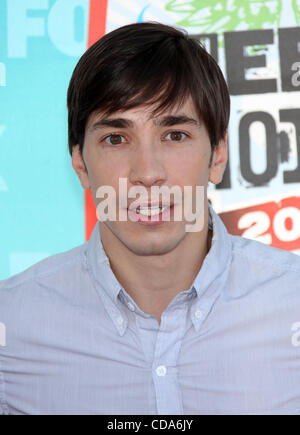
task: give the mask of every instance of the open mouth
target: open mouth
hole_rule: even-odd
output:
[[[170,207],[165,206],[161,207],[157,206],[151,207],[143,207],[139,206],[136,210],[136,213],[139,214],[146,216],[156,216],[162,213]]]
[[[142,224],[153,225],[165,222],[170,221],[173,214],[174,204],[168,206],[164,205],[164,206],[157,205],[153,206],[139,206],[135,208],[128,209],[129,218],[133,221]]]

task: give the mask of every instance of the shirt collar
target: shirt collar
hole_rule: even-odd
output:
[[[189,290],[185,292],[189,295],[196,291],[196,298],[192,305],[190,312],[191,318],[196,331],[198,331],[211,310],[228,278],[232,256],[232,251],[231,240],[226,228],[221,219],[213,209],[209,202],[208,205],[208,226],[213,232],[211,247],[203,262],[201,268]],[[95,226],[87,245],[87,266],[96,285],[96,289],[103,302],[106,309],[120,335],[124,334],[129,321],[125,311],[120,305],[124,306],[124,299],[128,302],[129,306],[136,305],[120,284],[111,269],[109,261],[103,247],[100,235],[99,220]],[[143,313],[138,307],[138,311],[147,317],[151,315]],[[122,299],[123,304],[119,304]]]
[[[231,238],[224,224],[221,219],[213,209],[209,202],[208,204],[209,214],[209,218],[208,226],[213,232],[211,247],[203,262],[200,270],[196,277],[192,286],[196,291],[197,297],[192,306],[191,313],[193,323],[196,330],[198,331],[211,310],[218,297],[220,296],[228,278],[232,259],[232,245]]]
[[[92,276],[92,280],[94,281],[97,292],[102,300],[105,308],[107,312],[118,331],[120,335],[124,335],[128,322],[128,318],[118,303],[118,296],[122,288],[121,284],[119,283],[110,266],[110,263],[102,244],[100,233],[99,221],[97,221],[87,245],[87,249],[86,253],[87,257],[87,266]]]

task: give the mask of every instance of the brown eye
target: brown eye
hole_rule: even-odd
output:
[[[181,139],[185,138],[182,136],[186,136],[186,134],[182,132],[178,131],[174,131],[170,133],[167,136],[167,137],[170,136],[170,140],[174,141],[178,141],[179,142],[183,140]]]
[[[123,142],[122,141],[123,136],[118,134],[111,134],[105,138],[105,142],[107,142],[111,145],[118,145]]]

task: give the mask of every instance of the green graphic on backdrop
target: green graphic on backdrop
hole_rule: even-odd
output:
[[[299,25],[300,25],[300,0],[292,0],[292,8],[295,15],[296,24]]]
[[[243,29],[248,30],[259,29],[274,26],[279,28],[283,4],[283,0],[208,0],[197,0],[182,2],[182,0],[171,0],[165,5],[165,10],[180,15],[180,19],[176,23],[176,25],[186,27],[199,27],[201,32],[206,33],[234,31],[243,26]],[[299,0],[292,0],[296,23],[300,22]]]

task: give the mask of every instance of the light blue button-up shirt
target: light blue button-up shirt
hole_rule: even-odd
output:
[[[0,282],[0,414],[179,414],[300,414],[300,259],[297,255],[269,247],[261,243],[230,235],[216,213],[209,207],[210,225],[213,230],[212,245],[191,288],[183,291],[176,296],[162,314],[160,325],[154,316],[144,313],[122,287],[114,275],[102,245],[97,222],[89,241],[69,251],[49,257],[19,274]]]

